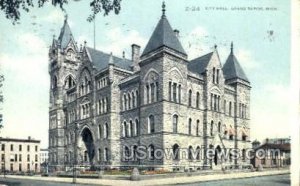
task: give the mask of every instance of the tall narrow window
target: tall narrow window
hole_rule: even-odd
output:
[[[127,137],[126,123],[125,121],[122,126],[122,131],[123,137]]]
[[[101,136],[101,127],[99,123],[98,128],[98,137],[100,140]]]
[[[192,90],[189,90],[188,101],[188,106],[191,106],[192,104]]]
[[[139,97],[138,90],[136,90],[136,105],[139,106]]]
[[[131,96],[129,92],[128,95],[128,109],[131,109]]]
[[[190,160],[194,159],[193,158],[192,152],[193,150],[192,146],[189,146],[188,153],[188,159]]]
[[[229,116],[233,115],[232,114],[232,102],[229,102]]]
[[[199,136],[199,126],[200,122],[201,121],[197,120],[196,129],[196,136]]]
[[[179,116],[175,115],[173,117],[173,133],[177,133],[178,131],[178,117]]]
[[[158,82],[155,83],[156,87],[155,85],[156,89],[156,101],[160,100],[159,99],[159,87]]]
[[[127,110],[127,98],[125,94],[124,97],[124,111]],[[101,104],[100,103],[100,105],[101,105]]]
[[[210,134],[212,137],[213,135],[213,124],[214,126],[213,121],[211,121]]]
[[[148,121],[149,119],[148,123],[149,121],[148,127],[149,125],[149,133],[154,133],[155,129],[154,115],[153,117],[153,115],[150,115]]]
[[[136,106],[136,99],[133,91],[132,94],[132,107],[135,108]]]
[[[173,160],[179,160],[180,156],[179,158],[180,151],[179,153],[179,148],[178,144],[174,144],[173,147],[172,151],[173,149]]]
[[[214,111],[218,110],[217,109],[217,95],[214,95]]]
[[[199,92],[197,92],[196,97],[196,108],[199,108],[200,99],[200,95]]]
[[[224,100],[224,113],[226,116],[226,100]]]
[[[221,133],[221,123],[219,121],[218,126],[218,132]]]
[[[213,80],[213,83],[215,83],[215,67],[213,67],[213,78],[212,76]]]
[[[153,103],[155,99],[155,84],[153,83],[150,84],[151,94],[151,103]]]
[[[130,126],[131,136],[135,136],[135,135],[134,132],[135,134],[133,123],[131,119],[130,122]]]
[[[181,85],[179,85],[178,88],[178,103],[181,103]]]
[[[192,119],[190,117],[188,125],[188,134],[191,135],[192,133]]]
[[[98,160],[100,163],[101,159],[101,149],[99,147],[98,152]]]
[[[154,160],[155,157],[154,154],[155,156],[154,151],[154,145],[152,144],[148,146],[149,159],[152,160]]]
[[[216,79],[216,83],[219,84],[219,69],[217,69],[217,72],[216,77],[217,75]]]
[[[146,103],[149,103],[150,101],[149,87],[149,85],[146,85],[146,92],[147,96],[146,94],[147,98]]]
[[[137,118],[135,121],[135,134],[138,135],[139,135],[140,131],[139,133],[140,128],[139,127],[139,122]]]
[[[175,82],[173,85],[173,101],[176,102],[177,102],[177,91],[176,88],[177,90],[177,85]]]
[[[213,110],[213,94],[211,94],[210,99],[211,106],[211,110]]]
[[[172,82],[169,82],[169,101],[172,101]]]

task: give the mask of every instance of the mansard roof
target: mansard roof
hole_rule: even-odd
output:
[[[237,78],[241,79],[245,81],[249,82],[249,81],[245,73],[240,64],[235,56],[233,52],[233,43],[231,47],[231,52],[226,61],[222,69],[223,71],[224,76],[225,80],[227,80]]]
[[[213,52],[209,53],[205,55],[192,60],[188,63],[188,70],[195,73],[200,74],[204,73],[209,62],[213,54]]]
[[[61,31],[57,41],[61,48],[61,49],[65,49],[71,40],[74,40],[73,37],[70,27],[67,21],[67,19],[65,19],[63,27],[62,26]]]
[[[170,24],[165,15],[163,15],[158,23],[143,52],[142,55],[143,56],[163,46],[167,47],[176,51],[182,54],[187,55],[180,42],[178,38],[175,34]]]
[[[121,58],[114,56],[111,55],[113,54],[108,54],[98,50],[88,47],[86,47],[88,53],[91,58],[91,61],[97,70],[102,70],[108,67],[109,63],[110,63],[116,66],[116,67],[123,68],[121,69],[132,71],[132,61],[125,58]]]

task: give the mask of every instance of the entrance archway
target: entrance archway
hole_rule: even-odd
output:
[[[88,163],[92,165],[95,154],[95,149],[93,137],[91,132],[89,128],[84,128],[81,133],[80,137],[79,141],[80,140],[82,145],[79,146],[80,150],[79,154],[81,155],[78,157],[81,157],[79,161],[81,162],[79,163]]]

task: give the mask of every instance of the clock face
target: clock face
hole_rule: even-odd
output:
[[[70,48],[67,52],[66,58],[69,60],[70,60],[74,61],[75,59],[75,54],[73,50],[71,49]]]

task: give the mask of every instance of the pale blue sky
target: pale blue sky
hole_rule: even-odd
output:
[[[288,121],[289,104],[287,95],[289,86],[290,60],[290,1],[263,0],[199,1],[186,0],[176,1],[166,0],[166,15],[172,27],[180,30],[181,41],[190,59],[209,53],[212,47],[216,42],[223,65],[230,50],[230,42],[234,41],[234,49],[239,61],[251,82],[252,87],[251,96],[251,139],[262,139],[268,137],[279,137],[290,136]],[[4,88],[5,100],[3,107],[5,128],[1,131],[1,136],[18,137],[26,137],[30,135],[35,138],[42,140],[42,146],[47,148],[48,140],[48,104],[49,96],[48,47],[51,43],[52,35],[58,36],[64,19],[63,14],[59,9],[47,5],[42,9],[35,9],[28,14],[22,14],[21,23],[14,26],[1,13],[0,22],[0,61],[1,65],[0,69],[5,75],[6,79]],[[161,0],[153,1],[123,0],[120,15],[111,14],[107,17],[98,14],[96,21],[96,48],[121,56],[123,49],[130,57],[130,44],[135,43],[141,45],[143,49],[159,19],[161,15]],[[86,39],[89,46],[93,46],[93,24],[85,21],[90,13],[88,1],[72,2],[66,7],[68,13],[69,21],[75,40],[81,43]],[[232,7],[272,7],[277,9],[276,11],[246,10],[231,10]],[[227,10],[206,10],[205,7],[220,7],[227,8]],[[194,7],[199,7],[201,11],[186,11],[186,7]],[[272,37],[268,34],[272,30]]]

